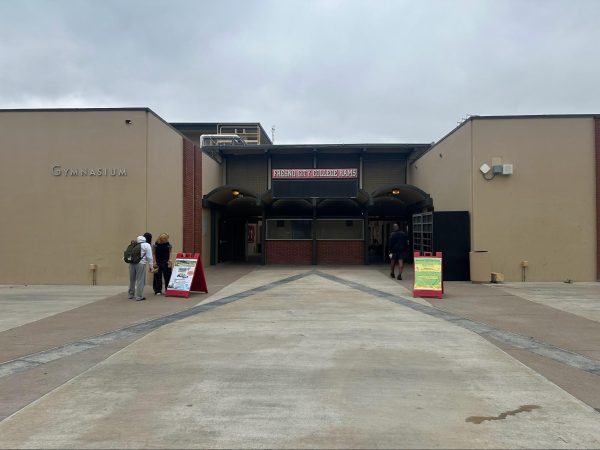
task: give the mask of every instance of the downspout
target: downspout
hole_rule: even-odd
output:
[[[149,186],[148,173],[148,164],[149,142],[149,112],[147,111],[145,112],[146,118],[145,116],[146,121],[145,126],[145,229],[147,230],[149,229],[148,224],[148,212],[149,208],[148,199],[148,190]]]
[[[471,190],[470,220],[471,234],[471,251],[477,250],[476,242],[475,223],[475,185],[474,178],[475,165],[473,149],[473,134],[474,122],[472,118],[469,118],[470,136],[469,142],[470,156],[470,171],[469,171]]]
[[[363,158],[362,153],[359,157],[359,189],[363,189]]]
[[[271,189],[272,185],[272,161],[271,156],[269,153],[267,161],[268,165],[268,177],[267,190]]]
[[[267,261],[267,256],[266,254],[267,250],[266,235],[267,219],[267,215],[266,206],[263,205],[262,212],[262,218],[261,235],[262,257],[262,265],[266,265]]]
[[[364,249],[364,265],[369,265],[370,264],[368,256],[369,254],[369,248],[368,250],[370,240],[368,223],[369,219],[367,206],[364,207],[363,222],[363,227]]]
[[[210,211],[211,227],[211,231],[210,236],[211,234],[210,247],[210,265],[216,265],[217,261],[217,250],[216,246],[217,238],[217,214],[215,208],[211,207]]]
[[[312,225],[311,230],[312,228],[312,265],[317,265],[318,261],[317,254],[318,250],[316,232],[316,228],[317,206],[317,199],[313,198],[312,201],[313,210],[312,221]]]
[[[594,119],[595,152],[596,172],[596,277],[597,281],[600,281],[600,116],[596,116]]]

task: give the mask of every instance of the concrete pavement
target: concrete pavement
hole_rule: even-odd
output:
[[[221,303],[215,308],[165,326],[140,339],[0,423],[0,447],[165,448],[230,447],[345,448],[406,447],[467,448],[592,448],[600,446],[600,414],[482,337],[453,324],[374,295],[368,289],[408,296],[405,282],[399,283],[377,270],[364,268],[322,269],[323,274],[362,285],[363,291],[301,268],[257,269],[200,303]],[[447,284],[446,302],[436,302],[435,306],[464,311],[480,310],[481,319],[492,320],[490,287],[478,286],[470,298],[471,285]],[[504,307],[530,307],[531,302],[506,295]],[[538,318],[530,314],[534,321],[555,310],[539,305]],[[494,325],[511,324],[502,313]],[[418,305],[431,305],[431,300],[418,299]],[[591,341],[590,356],[599,348]]]
[[[152,320],[190,308],[200,299],[208,297],[254,269],[253,265],[209,267],[205,270],[211,294],[196,294],[190,299],[157,297],[152,294],[151,286],[146,287],[147,301],[135,302],[127,299],[127,288],[122,286],[30,286],[0,287],[0,309],[17,301],[19,313],[13,321],[9,316],[6,321],[16,325],[18,321],[25,323],[20,326],[13,326],[0,333],[0,364],[72,343]],[[5,377],[0,377],[0,421],[73,378],[139,338],[140,334],[66,357]],[[60,303],[61,297],[66,299],[65,306]],[[72,308],[77,303],[83,306]]]
[[[0,318],[0,332],[17,327],[94,302],[127,290],[121,286],[46,286],[42,285],[30,286],[23,286],[1,285],[0,290],[0,308],[3,312]]]
[[[506,283],[497,285],[493,285],[495,289],[500,289],[513,295],[579,316],[583,318],[600,322],[600,283],[584,282],[576,283]]]

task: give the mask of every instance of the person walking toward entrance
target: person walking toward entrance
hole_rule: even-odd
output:
[[[145,236],[137,236],[137,242],[141,247],[140,254],[141,252],[141,258],[139,262],[129,264],[129,273],[130,277],[128,295],[129,293],[129,299],[134,299],[137,301],[146,300],[143,294],[146,278],[146,267],[149,267],[149,271],[153,272],[153,260],[152,249]]]
[[[407,237],[405,233],[401,231],[399,226],[396,222],[392,228],[392,232],[389,237],[388,246],[391,263],[390,267],[391,271],[390,275],[392,278],[396,278],[395,271],[396,264],[399,266],[399,272],[397,276],[397,280],[402,280],[402,273],[404,265],[404,260],[406,259],[407,241]]]
[[[166,233],[161,233],[153,246],[155,263],[154,264],[155,270],[153,280],[153,287],[155,295],[162,295],[162,282],[164,278],[164,281],[165,288],[167,288],[172,272],[172,263],[170,259],[172,247],[169,241],[169,235]]]

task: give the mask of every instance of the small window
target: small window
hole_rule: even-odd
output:
[[[363,227],[364,221],[360,219],[318,219],[316,225],[316,236],[318,240],[364,240]]]
[[[267,220],[267,240],[310,240],[312,237],[312,220],[296,219],[292,220]]]

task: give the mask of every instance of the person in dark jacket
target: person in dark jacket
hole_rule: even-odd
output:
[[[164,278],[165,290],[167,287],[171,276],[172,270],[171,252],[172,248],[171,244],[169,242],[169,235],[165,233],[161,233],[153,246],[154,259],[155,263],[155,269],[153,281],[153,288],[156,295],[162,295],[162,282]]]
[[[396,278],[395,271],[396,264],[399,266],[399,273],[397,276],[397,280],[402,280],[402,273],[408,245],[406,234],[402,231],[397,223],[395,223],[392,228],[392,232],[389,237],[388,246],[391,263],[390,267],[391,271],[390,275],[392,278]]]

